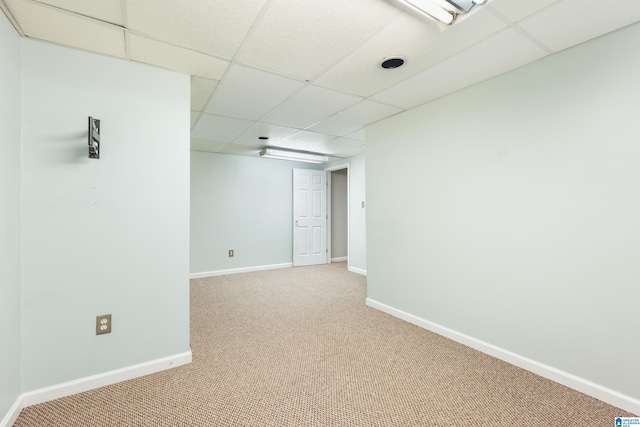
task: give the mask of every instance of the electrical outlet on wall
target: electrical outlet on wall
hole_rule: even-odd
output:
[[[228,256],[230,257],[234,257],[234,250],[229,250],[228,252]]]
[[[96,335],[105,334],[111,333],[112,321],[112,314],[107,314],[105,315],[100,315],[96,317]]]

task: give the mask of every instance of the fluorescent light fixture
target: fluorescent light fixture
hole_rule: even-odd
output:
[[[485,4],[488,0],[400,0],[414,9],[432,18],[449,25],[453,23],[458,15],[463,15],[469,13],[474,6],[479,6]]]
[[[451,24],[454,19],[454,15],[441,7],[434,2],[430,0],[406,0],[406,3],[421,12],[430,16],[431,17],[447,24]]]
[[[323,163],[328,161],[328,156],[321,155],[317,154],[306,153],[291,151],[281,150],[269,148],[266,148],[260,151],[260,156],[262,157],[278,159],[304,162],[313,163]]]

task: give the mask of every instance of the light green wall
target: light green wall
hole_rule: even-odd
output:
[[[202,273],[233,269],[259,267],[292,263],[292,188],[294,168],[321,169],[319,165],[271,159],[192,151],[191,156],[191,273]],[[234,249],[234,258],[228,258],[229,249]]]
[[[23,40],[22,229],[22,317],[23,391],[28,391],[189,351],[189,293],[188,270],[189,246],[189,77],[142,65],[29,40]],[[87,118],[89,114],[101,120],[102,151],[100,160],[87,159]],[[113,314],[113,332],[109,335],[95,336],[95,315]]]
[[[373,125],[367,129],[367,215],[368,297],[377,301],[633,397],[640,398],[640,348],[637,303],[640,299],[640,125],[638,103],[640,96],[640,56],[635,53],[640,42],[640,25],[635,25],[539,61],[528,66]]]
[[[205,273],[292,263],[292,172],[293,168],[322,169],[338,164],[349,164],[350,199],[350,254],[349,267],[354,266],[360,271],[366,272],[365,232],[365,220],[364,209],[360,208],[360,200],[364,200],[364,156],[358,156],[323,165],[318,165],[278,160],[192,151],[191,159],[191,273]],[[228,257],[228,249],[233,249],[236,254],[232,259]]]
[[[20,376],[21,366],[20,335],[21,331],[20,308],[20,185],[21,91],[21,39],[3,13],[0,12],[0,200],[0,423],[21,392]]]

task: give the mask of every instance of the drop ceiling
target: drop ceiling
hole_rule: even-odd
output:
[[[257,156],[261,148],[274,147],[323,153],[336,160],[365,152],[365,126],[640,20],[640,0],[493,0],[448,27],[400,7],[397,0],[62,0],[0,0],[0,5],[22,36],[169,69],[191,76],[191,150]],[[387,71],[378,65],[383,59],[396,56],[406,59],[404,67]]]

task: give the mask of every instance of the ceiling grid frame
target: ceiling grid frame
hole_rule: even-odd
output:
[[[90,4],[83,0],[0,0],[0,6],[21,36],[124,59],[142,62],[191,75],[193,102],[191,106],[192,149],[257,157],[260,148],[298,145],[329,155],[331,160],[364,152],[366,145],[364,130],[370,117],[375,122],[516,68],[566,48],[640,21],[640,7],[637,0],[608,0],[606,7],[612,12],[602,13],[603,4],[597,0],[489,0],[449,26],[442,26],[427,18],[422,19],[396,5],[398,0],[354,0],[346,7],[337,0],[314,4],[312,14],[304,0],[187,0],[177,0],[108,0],[103,4]],[[256,99],[235,80],[236,89],[225,88],[225,82],[236,66],[253,70],[245,74],[265,85],[287,79],[300,86],[280,96],[277,87],[254,91]],[[218,10],[242,18],[242,22],[228,21],[221,29],[232,28],[235,35],[231,39],[205,18]],[[383,58],[401,55],[409,51],[404,68],[380,71],[379,64]],[[238,90],[238,105],[225,110],[224,103],[214,107],[217,92],[224,99],[233,99],[233,90]],[[447,72],[447,66],[462,69],[485,69],[477,80],[462,73]],[[578,19],[560,19],[556,14],[574,9],[579,4]],[[402,35],[403,23],[412,21],[416,32],[424,29],[425,39],[408,30]],[[302,50],[314,63],[293,69],[302,63],[295,55]],[[257,46],[269,46],[278,59],[269,59],[266,52],[254,52]],[[289,113],[317,118],[293,123]],[[480,58],[495,58],[495,66],[487,67]],[[154,46],[154,52],[136,53],[142,46]],[[206,32],[205,41],[192,39],[200,32]],[[281,61],[276,67],[262,66],[270,61]],[[185,22],[194,22],[195,30],[188,26],[180,27]],[[272,140],[258,140],[258,136],[273,136]],[[407,43],[415,43],[411,49],[402,49]],[[343,28],[341,22],[348,22],[352,28]],[[163,28],[159,22],[165,22],[172,28]],[[188,14],[203,10],[202,16]],[[300,40],[286,38],[301,34]],[[512,55],[512,59],[502,60],[503,55]],[[492,24],[490,19],[499,21],[501,26]],[[44,21],[38,13],[48,13]],[[614,11],[625,10],[624,17]],[[137,14],[132,21],[131,10]],[[215,40],[211,46],[206,40]]]

